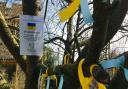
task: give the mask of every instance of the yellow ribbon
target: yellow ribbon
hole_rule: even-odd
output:
[[[64,57],[64,64],[69,64],[69,59],[70,55],[68,54],[67,53]]]
[[[55,80],[56,84],[56,88],[58,84],[56,75],[52,75],[51,77],[50,75],[50,79]]]
[[[79,64],[78,67],[78,75],[80,83],[82,87],[82,89],[90,89],[90,85],[91,85],[93,78],[94,80],[93,76],[88,77],[84,77],[82,69],[82,65],[84,61],[84,59],[82,59]],[[106,89],[105,85],[101,83],[97,82],[98,88],[99,89]],[[95,64],[93,65],[91,65],[90,70],[91,75],[92,75],[92,71],[95,66],[99,66]]]
[[[106,89],[105,85],[99,82],[97,82],[98,88],[99,89]],[[94,67],[99,66],[96,64],[94,64],[90,66],[90,70],[91,76],[93,73],[92,72]]]
[[[94,67],[99,66],[96,64],[94,64],[90,66],[90,70],[91,76],[93,73],[92,72]]]
[[[101,83],[97,82],[99,83],[96,85],[98,85],[98,89],[106,89],[105,85]]]
[[[56,84],[56,88],[58,84],[57,80],[58,82],[56,75],[52,75],[51,74],[50,79],[55,80]],[[45,77],[45,80],[48,76],[48,70],[47,68],[45,74],[42,74],[42,79],[44,79]]]
[[[48,76],[48,69],[46,69],[46,71],[45,75]]]
[[[48,69],[46,69],[45,74],[42,74],[42,78],[47,78],[48,76]]]
[[[84,77],[82,69],[82,65],[84,61],[83,59],[82,59],[79,64],[78,67],[78,75],[80,83],[82,87],[82,89],[90,89],[90,85],[93,79],[92,75],[91,77]]]
[[[68,7],[60,11],[59,14],[61,22],[63,22],[71,17],[75,12],[80,4],[80,0],[74,0]]]

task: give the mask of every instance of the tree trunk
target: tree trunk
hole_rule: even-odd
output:
[[[37,71],[36,70],[39,58],[39,56],[27,56],[26,65],[26,78],[25,85],[25,89],[37,89],[38,88],[37,84],[38,86],[37,82],[38,84],[38,78],[39,72]],[[26,15],[32,15],[36,16],[39,15],[39,4],[40,0],[22,0],[23,2],[22,6],[23,4],[23,14]]]
[[[39,71],[36,71],[38,62],[38,57],[34,56],[29,56],[26,61],[26,76],[25,85],[25,89],[38,89],[38,85],[37,87],[38,84],[38,81]]]

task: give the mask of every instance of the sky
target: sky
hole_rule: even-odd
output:
[[[112,45],[111,43],[111,50],[116,50],[121,52],[119,53],[122,53],[126,51],[128,51],[128,32],[126,33],[117,32],[117,33],[113,38],[111,41],[111,42],[114,41],[118,40],[119,38],[124,37],[118,41],[113,43]],[[121,25],[125,25],[127,23],[128,26],[128,15],[127,15],[124,20],[124,23]],[[128,30],[128,27],[125,28]]]
[[[23,0],[14,0],[14,3],[19,4],[23,3],[21,1]],[[0,2],[7,2],[9,0],[0,0]]]

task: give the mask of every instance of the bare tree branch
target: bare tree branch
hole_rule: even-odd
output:
[[[59,40],[63,42],[65,45],[66,43],[66,42],[63,38],[59,37],[55,37],[43,43],[45,44],[52,43],[54,41]]]
[[[2,39],[4,43],[11,53],[20,66],[25,73],[25,67],[26,67],[24,58],[23,57],[23,56],[18,55],[20,54],[19,51],[20,53],[19,49],[19,45],[13,36],[4,18],[1,12],[0,13],[0,26],[1,30],[0,28],[0,34]]]

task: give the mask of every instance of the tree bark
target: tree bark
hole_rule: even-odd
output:
[[[70,18],[67,23],[67,38],[65,44],[65,49],[64,53],[63,62],[64,64],[64,59],[65,55],[69,54],[68,55],[66,59],[69,57],[69,58],[68,62],[71,63],[75,62],[74,61],[72,58],[72,52],[70,42],[72,38],[72,31],[73,33],[72,28],[72,18]]]
[[[93,32],[91,38],[85,47],[85,50],[82,51],[82,55],[83,54],[81,58],[87,58],[85,59],[89,62],[88,66],[94,63],[98,63],[98,59],[100,55],[100,53],[102,49],[107,43],[116,33],[118,30],[118,29],[122,23],[128,9],[128,0],[119,0],[120,2],[118,7],[111,13],[110,18],[108,12],[104,5],[103,6],[100,0],[94,0],[94,18],[95,22],[94,23],[94,27]],[[19,58],[19,47],[16,42],[14,38],[8,28],[6,24],[5,25],[5,20],[2,19],[0,14],[0,34],[5,44],[8,48],[12,54],[25,72],[26,74],[26,76],[25,89],[37,89],[37,83],[39,72],[40,71],[36,71],[36,69],[38,65],[38,61],[39,57],[37,56],[28,56],[26,62],[26,64],[24,60],[20,60],[20,59],[24,59],[20,56],[22,58]],[[78,89],[79,86],[80,88],[80,85],[77,73],[77,64],[73,63],[75,64],[58,66],[54,72],[59,75],[62,74],[64,74],[64,82],[63,89]],[[39,4],[40,0],[22,0],[23,2],[23,14],[26,15],[39,15],[38,11],[39,9]],[[110,87],[112,87],[109,89],[114,89],[115,80],[113,80]],[[84,66],[83,64],[83,67],[86,67],[86,61]],[[83,68],[83,72],[87,70]],[[119,79],[118,82],[119,83],[120,83]],[[57,73],[60,72],[62,73]],[[107,32],[107,36],[106,34]],[[122,74],[121,75],[122,77]],[[116,77],[115,78],[116,80]],[[70,85],[70,88],[69,87]]]
[[[38,62],[40,57],[38,56],[27,56],[26,65],[26,78],[25,85],[25,89],[37,89],[38,87],[38,83],[37,85],[38,81],[39,71],[36,71],[37,65],[38,67]],[[23,4],[23,14],[25,15],[29,15],[38,16],[39,15],[40,1],[41,0],[22,0],[23,2],[22,6]]]
[[[106,9],[107,5],[102,3],[102,1],[96,0],[94,0],[94,23],[93,30],[91,38],[85,46],[81,53],[82,53],[81,57],[79,58],[84,58],[86,59],[86,63],[85,67],[86,65],[88,66],[92,64],[94,63],[98,63],[98,60],[101,52],[103,48],[112,38],[117,32],[123,21],[126,15],[128,8],[128,1],[126,0],[119,0],[119,1],[117,5],[114,9],[107,8]],[[88,65],[87,64],[88,62]]]
[[[25,58],[22,56],[20,56],[19,45],[12,34],[4,18],[4,17],[0,11],[0,34],[1,38],[5,45],[13,56],[20,66],[23,71],[25,72],[26,65],[25,64]]]

